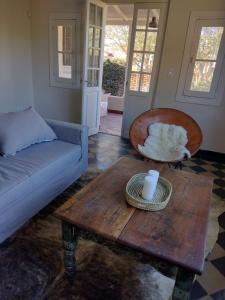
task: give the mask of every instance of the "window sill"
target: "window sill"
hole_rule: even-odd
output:
[[[58,80],[60,81],[53,79],[51,79],[50,83],[50,87],[54,87],[68,89],[80,89],[80,82],[79,84],[76,80],[76,82],[72,81],[74,82],[69,82],[68,80],[68,82],[61,80],[63,81]]]

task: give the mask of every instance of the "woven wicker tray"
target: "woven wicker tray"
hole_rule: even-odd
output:
[[[126,189],[126,199],[129,204],[137,208],[149,211],[157,211],[162,209],[165,208],[169,201],[171,196],[172,190],[172,184],[166,179],[162,177],[159,177],[159,181],[158,182],[157,187],[152,200],[150,201],[146,201],[142,196],[142,192],[144,181],[145,176],[149,174],[143,173],[142,173],[134,175],[127,184]]]

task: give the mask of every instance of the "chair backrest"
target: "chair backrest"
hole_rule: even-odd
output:
[[[131,126],[130,131],[130,140],[134,148],[143,156],[138,149],[138,145],[143,145],[145,140],[149,135],[148,131],[149,125],[158,122],[169,124],[173,124],[176,125],[181,126],[186,129],[187,133],[188,141],[187,148],[190,152],[192,156],[198,151],[202,143],[202,132],[199,126],[193,118],[183,112],[179,111],[175,109],[165,108],[158,108],[160,109],[155,109],[144,112],[140,116],[136,118]]]

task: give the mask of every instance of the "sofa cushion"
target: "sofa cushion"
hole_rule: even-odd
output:
[[[81,157],[81,146],[65,142],[57,140],[51,142],[34,145],[18,153],[14,156],[6,157],[0,157],[0,198],[9,191],[15,188],[19,188],[20,183],[22,183],[27,179],[41,172],[42,172],[44,177],[48,168],[55,168],[57,173],[57,166],[60,166],[61,168],[68,163],[74,163],[74,168]],[[0,210],[3,204],[0,199]]]
[[[33,144],[42,142],[51,141],[57,138],[55,134],[51,128],[47,124],[41,116],[31,108],[29,108],[21,112],[0,113],[0,154],[5,156],[14,155],[16,152],[26,148]]]

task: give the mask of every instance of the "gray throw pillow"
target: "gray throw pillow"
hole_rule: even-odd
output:
[[[19,151],[28,147],[33,144],[38,143],[44,142],[51,141],[57,138],[55,133],[53,131],[47,124],[41,116],[32,108],[29,108],[23,111],[19,112],[0,113],[0,154],[4,156],[15,155],[17,151]]]

